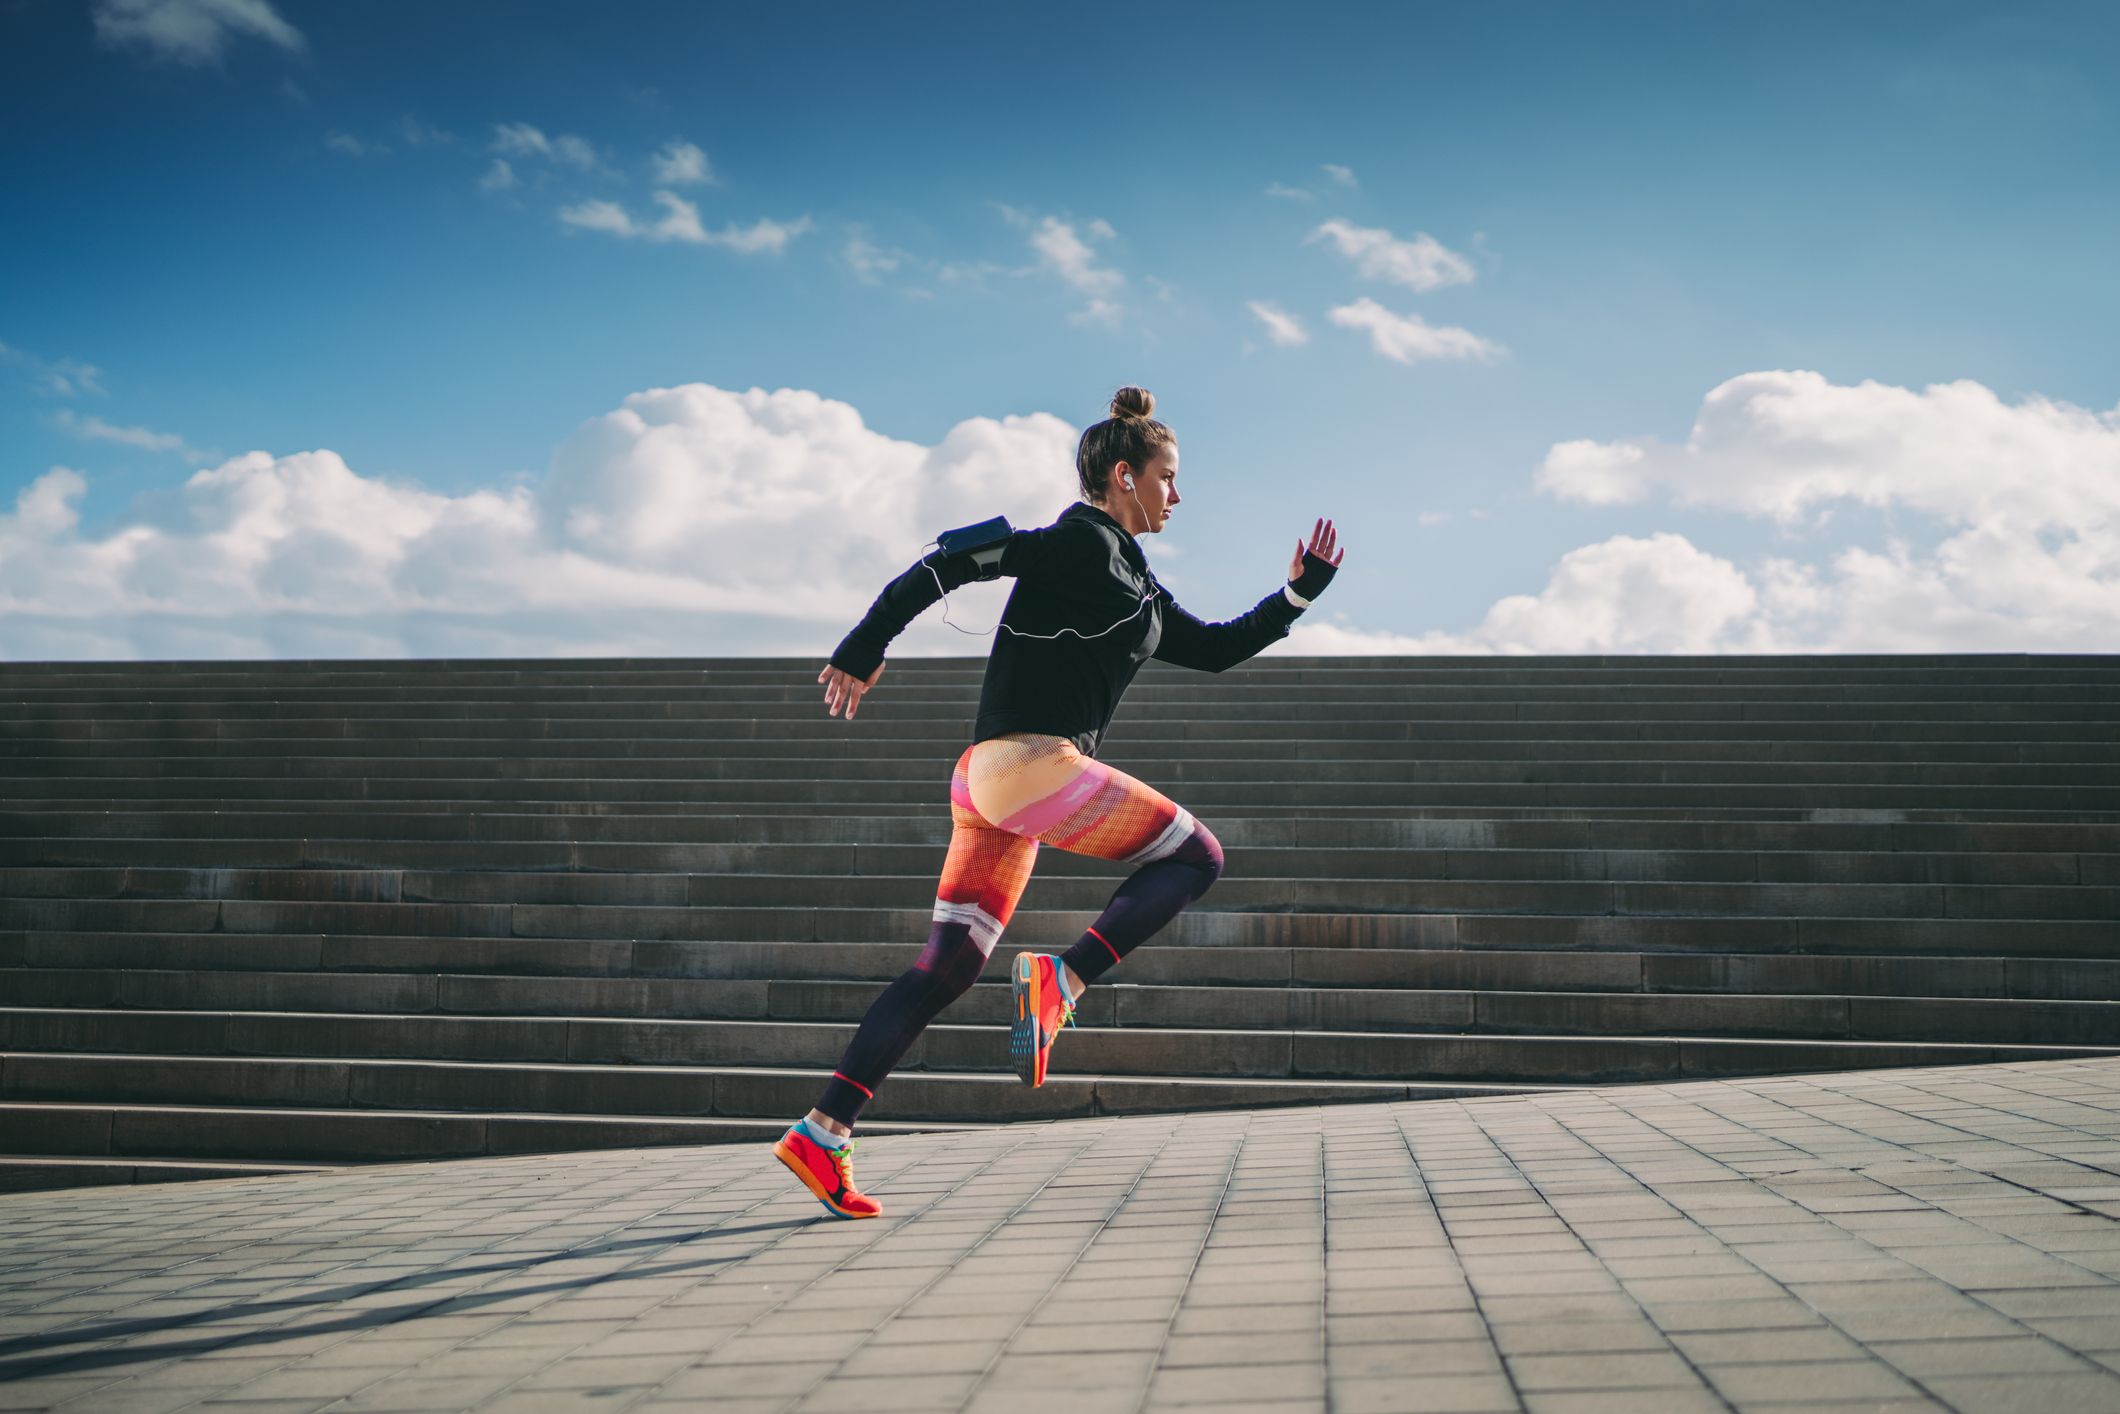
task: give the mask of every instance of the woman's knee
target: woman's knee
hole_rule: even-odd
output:
[[[938,1008],[957,998],[974,985],[983,970],[986,956],[968,936],[960,936],[955,929],[940,938],[931,937],[905,978],[922,993],[924,1001]]]
[[[1190,864],[1205,876],[1198,892],[1203,893],[1222,875],[1225,863],[1224,851],[1218,839],[1206,825],[1195,818],[1192,830],[1172,858]]]

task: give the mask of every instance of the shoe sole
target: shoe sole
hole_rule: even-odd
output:
[[[1035,1088],[1043,1085],[1046,1069],[1046,1053],[1038,1044],[1038,1019],[1042,1009],[1042,987],[1032,954],[1022,953],[1017,955],[1011,971],[1012,1011],[1010,1044],[1012,1061],[1019,1079]]]
[[[789,1151],[783,1141],[777,1141],[773,1150],[775,1157],[799,1179],[828,1211],[843,1219],[855,1220],[882,1216],[881,1212],[870,1214],[852,1212],[837,1205],[804,1162]]]

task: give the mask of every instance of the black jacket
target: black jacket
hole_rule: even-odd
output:
[[[1303,608],[1279,588],[1237,619],[1207,624],[1183,609],[1153,576],[1136,538],[1108,513],[1078,500],[1048,526],[1013,531],[996,570],[983,574],[968,551],[949,557],[936,550],[889,583],[831,656],[830,664],[864,681],[883,659],[888,643],[946,590],[983,578],[1016,577],[1000,623],[1026,634],[1052,634],[1065,626],[1078,631],[1053,638],[1025,638],[998,628],[987,665],[973,735],[974,742],[1011,732],[1040,732],[1071,738],[1083,754],[1093,757],[1127,686],[1147,658],[1214,673],[1238,665],[1287,634]]]

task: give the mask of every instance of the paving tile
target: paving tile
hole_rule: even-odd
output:
[[[1520,1390],[1566,1390],[1682,1388],[1699,1382],[1684,1360],[1668,1350],[1609,1354],[1574,1352],[1563,1354],[1517,1355],[1508,1357],[1509,1374]]]
[[[1318,1363],[1290,1363],[1216,1368],[1156,1369],[1148,1384],[1147,1398],[1150,1405],[1316,1398],[1326,1389],[1325,1367]]]
[[[1964,1414],[2109,1414],[2120,1407],[2120,1377],[2092,1375],[2031,1377],[1999,1375],[1993,1376],[1938,1377],[1924,1382],[1936,1396]]]
[[[1877,1360],[1866,1357],[1848,1361],[1702,1366],[1702,1373],[1719,1392],[1739,1405],[1835,1400],[1878,1400],[1919,1397],[1923,1392]]]
[[[2120,1184],[2098,1171],[2119,1159],[2120,1061],[2091,1060],[1573,1090],[1508,1098],[1074,1121],[952,1134],[879,1136],[864,1181],[895,1204],[881,1225],[818,1220],[759,1154],[670,1150],[487,1159],[223,1183],[0,1197],[0,1409],[66,1405],[80,1414],[175,1414],[176,1409],[546,1410],[817,1407],[1126,1410],[1154,1407],[1515,1410],[1579,1414],[1704,1408],[2120,1410],[2120,1228]],[[51,1357],[94,1348],[100,1326],[116,1362],[88,1372]]]
[[[1534,1391],[1523,1394],[1523,1407],[1528,1414],[1727,1414],[1730,1405],[1703,1385],[1688,1387],[1663,1387],[1650,1391],[1637,1390],[1581,1391]]]

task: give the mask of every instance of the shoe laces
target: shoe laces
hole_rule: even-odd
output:
[[[1056,1031],[1062,1026],[1074,1026],[1075,1006],[1066,999],[1067,993],[1066,985],[1060,969],[1061,965],[1057,960],[1052,963],[1055,996],[1059,999],[1061,1019]]]
[[[842,1183],[850,1187],[852,1183],[851,1170],[851,1152],[858,1142],[851,1139],[837,1149],[828,1150]]]

